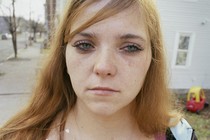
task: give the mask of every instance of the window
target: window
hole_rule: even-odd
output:
[[[194,46],[192,46],[194,38],[194,34],[192,33],[178,33],[176,38],[176,42],[175,46],[176,50],[174,56],[174,60],[173,62],[174,66],[180,67],[184,67],[189,66],[192,52],[192,47]]]

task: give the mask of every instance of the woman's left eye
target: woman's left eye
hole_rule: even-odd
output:
[[[120,50],[122,50],[129,53],[133,53],[136,52],[141,51],[144,49],[142,47],[136,44],[130,44],[126,45],[126,46],[121,48]]]

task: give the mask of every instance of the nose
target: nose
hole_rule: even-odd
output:
[[[116,75],[117,71],[117,69],[114,53],[108,50],[103,50],[105,51],[101,51],[101,53],[98,53],[98,57],[96,57],[94,66],[93,71],[95,74],[101,77],[107,77],[107,76],[111,77],[115,75]]]

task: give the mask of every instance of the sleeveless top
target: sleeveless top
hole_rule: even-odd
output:
[[[155,139],[156,140],[197,140],[197,137],[196,137],[194,129],[193,129],[185,119],[181,119],[179,123],[174,127],[168,128],[165,134],[161,136],[160,134],[160,136],[156,136]]]

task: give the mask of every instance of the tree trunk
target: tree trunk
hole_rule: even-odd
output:
[[[16,33],[17,27],[16,21],[15,8],[15,0],[12,0],[12,15],[11,15],[8,17],[5,16],[4,19],[7,23],[9,28],[9,31],[12,36],[12,42],[14,53],[14,57],[17,58],[17,31]]]
[[[17,30],[16,23],[15,8],[15,0],[12,0],[13,13],[12,16],[12,24],[13,22],[12,27],[12,38],[13,46],[15,57],[16,59],[17,57],[17,39],[16,28]]]
[[[14,52],[14,57],[17,58],[17,44],[16,35],[13,34],[12,36],[12,40]]]
[[[33,33],[33,37],[35,43],[36,41],[36,29],[34,29]]]

